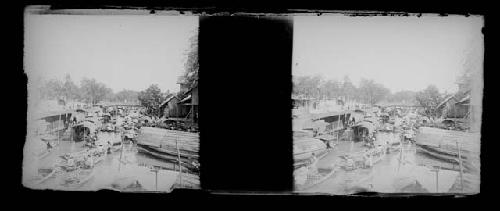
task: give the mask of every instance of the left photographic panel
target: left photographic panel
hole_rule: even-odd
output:
[[[199,170],[198,93],[198,32],[199,16],[179,15],[175,12],[157,11],[152,15],[150,11],[130,10],[53,10],[27,6],[24,16],[24,71],[28,78],[27,132],[24,149],[22,182],[25,187],[33,189],[92,191],[104,189],[135,192],[169,192],[176,188],[200,189]]]

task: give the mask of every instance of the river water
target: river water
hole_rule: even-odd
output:
[[[394,150],[389,153],[372,167],[368,168],[360,168],[349,171],[340,168],[331,176],[324,181],[309,188],[298,192],[340,195],[351,194],[363,191],[368,191],[382,193],[412,193],[416,194],[425,193],[457,193],[457,187],[460,183],[458,171],[444,170],[442,169],[436,172],[432,167],[419,165],[417,161],[420,155],[416,153],[414,144],[405,144],[402,149]],[[351,151],[355,152],[363,149],[362,143],[355,143],[353,146],[351,142],[339,142],[337,146],[326,156],[318,162],[317,168],[330,168],[339,162],[339,156],[347,152]],[[473,193],[476,190],[465,190]]]
[[[95,165],[93,169],[93,176],[85,182],[76,186],[68,187],[62,185],[68,173],[59,173],[40,184],[36,183],[33,188],[45,189],[68,190],[83,190],[116,189],[121,190],[131,184],[140,184],[140,190],[147,191],[154,191],[169,192],[178,179],[179,172],[167,169],[173,169],[174,165],[165,161],[155,159],[143,154],[137,152],[136,146],[132,143],[122,143],[124,144],[115,146],[116,151],[112,150],[111,154],[106,154],[103,160]],[[67,153],[71,153],[83,151],[88,148],[84,146],[84,142],[61,141],[48,155],[37,161],[38,168],[51,168],[58,159],[58,157]],[[98,132],[98,141],[116,143],[121,142],[121,134],[113,132]]]

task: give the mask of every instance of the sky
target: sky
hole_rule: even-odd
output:
[[[131,15],[26,15],[25,20],[25,41],[24,56],[25,72],[31,82],[35,82],[55,78],[62,80],[67,73],[78,86],[82,77],[93,78],[111,88],[116,92],[126,89],[138,91],[144,90],[152,84],[158,84],[161,90],[175,92],[179,90],[177,79],[185,70],[184,64],[187,58],[190,37],[197,34],[198,16]]]
[[[293,75],[299,76],[310,75],[320,75],[327,79],[336,79],[341,80],[347,75],[356,86],[362,78],[371,79],[382,84],[394,92],[405,90],[418,91],[424,89],[431,84],[436,85],[440,91],[453,92],[457,90],[456,80],[463,67],[466,52],[476,48],[475,53],[483,54],[476,49],[483,49],[483,36],[481,32],[484,23],[482,17],[476,16],[450,16],[442,17],[429,15],[401,17],[392,16],[354,17],[339,15],[325,15],[321,16],[294,16],[294,28]]]

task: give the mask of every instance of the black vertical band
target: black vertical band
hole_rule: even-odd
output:
[[[291,96],[292,82],[291,78],[293,39],[293,23],[290,17],[229,17],[202,17],[200,21],[199,42],[199,61],[200,65],[199,82],[200,107],[199,112],[201,175],[202,188],[210,190],[235,191],[291,191],[293,186],[292,130],[291,121]]]

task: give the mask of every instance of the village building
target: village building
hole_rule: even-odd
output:
[[[186,110],[189,110],[188,114],[185,116],[197,124],[198,120],[198,110],[199,106],[198,91],[198,86],[196,82],[191,89],[190,89],[185,93],[186,97],[179,102],[183,108],[184,106]]]
[[[171,94],[165,101],[160,104],[160,108],[162,111],[163,117],[168,118],[183,118],[187,113],[187,112],[184,107],[180,106],[179,103],[181,100],[177,95]]]
[[[190,82],[184,76],[178,78],[178,83],[180,87],[180,90],[178,94],[173,94],[167,97],[167,99],[161,103],[159,107],[162,112],[162,117],[170,119],[175,119],[197,123],[198,121],[198,110],[199,106],[198,89],[198,84],[197,80]]]
[[[441,103],[436,106],[436,109],[440,118],[443,119],[443,123],[449,126],[454,127],[458,124],[468,124],[467,128],[472,125],[470,115],[472,110],[472,106],[470,106],[470,98],[471,100],[470,90],[463,92],[459,92],[453,95],[446,97]]]

